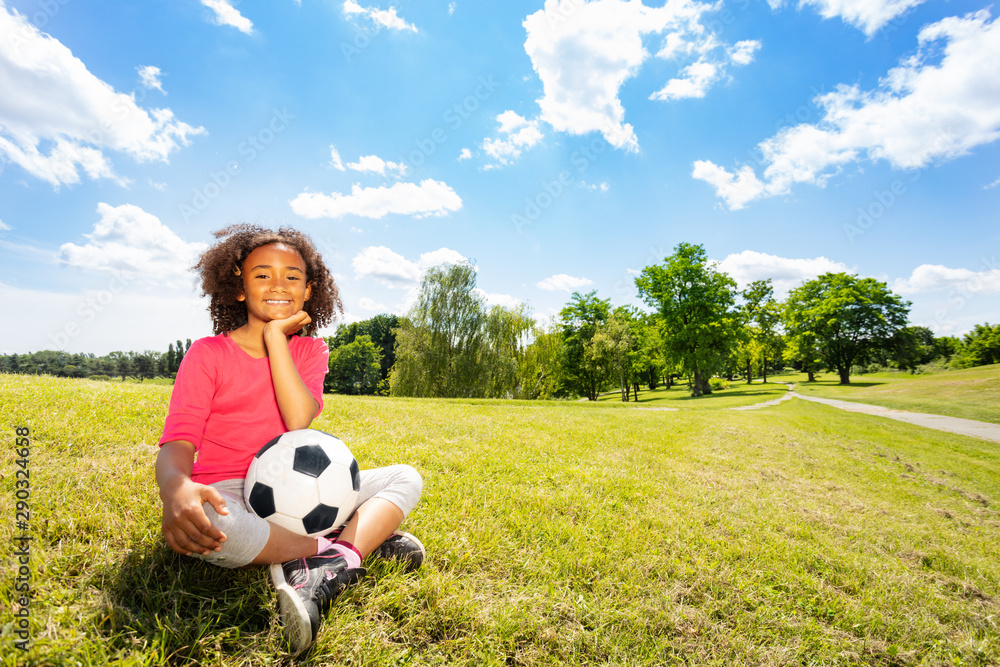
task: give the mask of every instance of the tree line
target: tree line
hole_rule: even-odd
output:
[[[404,317],[386,314],[339,327],[327,340],[330,350],[330,369],[324,389],[333,393],[458,398],[502,398],[535,399],[586,397],[593,400],[606,391],[619,391],[623,401],[638,400],[639,391],[686,382],[693,396],[708,394],[730,382],[763,379],[789,365],[808,374],[809,381],[820,371],[836,372],[841,383],[850,383],[850,375],[880,369],[911,371],[932,368],[963,368],[1000,362],[1000,325],[980,324],[963,337],[937,337],[927,328],[907,324],[909,304],[877,280],[841,273],[826,273],[793,289],[784,301],[776,300],[770,280],[755,281],[740,291],[733,279],[708,260],[702,246],[682,243],[661,264],[646,266],[634,280],[639,297],[650,307],[648,312],[629,306],[614,306],[595,292],[573,294],[554,321],[543,327],[525,307],[487,306],[476,286],[476,268],[468,264],[438,266],[425,273],[416,303]],[[191,342],[170,344],[166,352],[113,352],[104,356],[47,351],[21,355],[0,355],[0,372],[44,374],[69,377],[128,378],[173,377]]]
[[[755,281],[740,291],[733,279],[708,260],[702,246],[682,243],[661,264],[644,267],[635,281],[639,296],[649,307],[649,313],[630,306],[614,306],[594,293],[574,293],[552,324],[542,328],[523,307],[488,306],[476,292],[476,269],[468,264],[439,267],[425,274],[416,304],[389,332],[395,335],[393,363],[383,365],[377,386],[367,383],[368,391],[404,396],[524,398],[597,397],[608,390],[620,391],[622,400],[637,400],[640,389],[686,381],[693,396],[705,395],[729,382],[764,378],[788,365],[807,373],[811,381],[818,371],[834,371],[845,385],[853,374],[884,368],[915,372],[929,366],[959,368],[1000,362],[1000,326],[978,325],[963,338],[934,336],[928,328],[908,325],[909,304],[875,279],[840,273],[826,273],[793,289],[784,301],[776,300],[770,280]],[[372,378],[377,355],[370,356]]]
[[[48,350],[23,354],[0,355],[0,373],[44,374],[62,377],[105,379],[133,377],[141,381],[158,377],[171,378],[175,375],[184,355],[191,345],[189,338],[184,344],[179,340],[168,345],[167,352],[152,351],[132,352],[115,351],[103,356],[97,356],[91,353],[72,353]]]

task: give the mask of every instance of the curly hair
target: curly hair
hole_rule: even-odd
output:
[[[234,224],[213,233],[220,240],[203,253],[194,269],[200,281],[203,296],[210,296],[209,310],[213,323],[213,331],[216,335],[237,329],[247,323],[248,317],[245,303],[236,299],[243,293],[243,281],[239,274],[248,255],[258,247],[274,243],[281,243],[297,250],[306,265],[306,279],[312,286],[311,298],[303,306],[312,320],[300,333],[312,337],[318,329],[329,324],[343,308],[338,289],[318,250],[308,236],[292,228],[282,227],[275,231],[250,224]]]

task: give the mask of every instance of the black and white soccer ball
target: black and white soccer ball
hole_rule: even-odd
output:
[[[257,515],[297,534],[314,537],[323,535],[344,524],[354,512],[359,495],[360,481],[359,467],[353,455],[341,440],[325,432],[311,429],[303,429],[284,433],[264,445],[251,461],[244,484],[244,497],[251,510]]]

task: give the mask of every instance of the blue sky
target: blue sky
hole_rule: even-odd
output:
[[[739,0],[733,2],[578,0],[493,3],[333,0],[187,0],[148,3],[0,0],[0,291],[8,307],[0,333],[0,352],[162,350],[173,340],[210,335],[210,323],[189,269],[217,229],[241,221],[298,227],[315,238],[339,282],[348,321],[409,309],[425,268],[444,261],[474,261],[483,296],[490,304],[527,304],[538,319],[549,320],[575,292],[594,290],[617,305],[637,302],[633,280],[642,267],[662,261],[679,242],[697,243],[740,284],[771,277],[779,294],[823,272],[843,270],[878,278],[912,302],[911,321],[943,334],[958,335],[1000,313],[1000,76],[1000,24],[990,3],[953,0]]]

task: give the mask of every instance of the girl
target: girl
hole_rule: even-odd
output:
[[[270,564],[284,630],[296,654],[308,647],[315,639],[321,617],[341,591],[365,575],[361,561],[370,554],[404,560],[411,570],[421,565],[426,551],[414,536],[394,530],[418,502],[423,484],[417,471],[405,465],[362,471],[359,507],[340,533],[318,538],[301,537],[250,513],[243,498],[244,475],[255,452],[279,433],[308,427],[323,407],[322,387],[330,353],[323,339],[311,337],[319,327],[327,325],[342,307],[337,287],[309,237],[285,227],[276,232],[251,225],[233,225],[214,234],[220,240],[203,254],[195,268],[205,295],[209,296],[215,336],[195,341],[183,359],[176,378],[156,465],[156,478],[163,506],[162,531],[171,550],[225,567]]]

